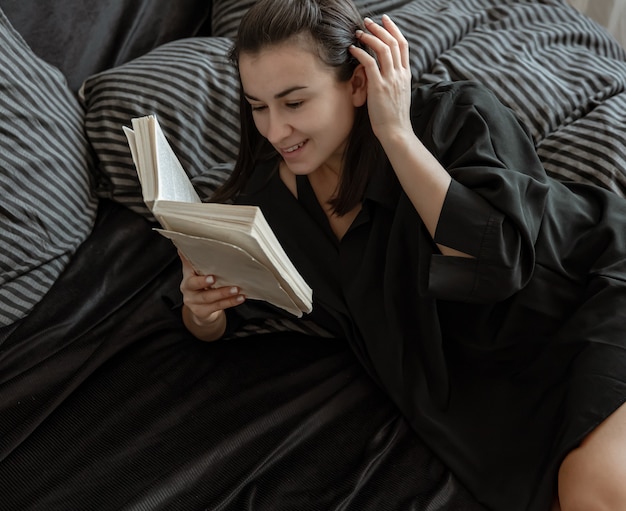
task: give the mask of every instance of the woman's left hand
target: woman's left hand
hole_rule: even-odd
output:
[[[366,18],[365,25],[369,33],[357,31],[357,37],[361,43],[368,46],[376,54],[375,58],[362,49],[354,46],[350,48],[351,53],[364,67],[368,81],[367,88],[367,102],[370,119],[374,133],[381,141],[386,137],[412,130],[410,118],[411,88],[411,73],[409,59],[409,47],[407,41],[396,25],[388,16],[384,15],[382,19],[382,26]]]

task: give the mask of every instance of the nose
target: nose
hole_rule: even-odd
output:
[[[280,112],[270,111],[268,118],[267,132],[266,137],[272,145],[279,145],[279,143],[290,135],[293,129]]]

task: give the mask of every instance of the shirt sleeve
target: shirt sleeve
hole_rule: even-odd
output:
[[[452,176],[452,181],[445,200],[434,238],[435,242],[471,255],[471,259],[433,254],[430,265],[428,289],[433,296],[442,299],[482,303],[504,300],[523,287],[532,275],[535,263],[534,245],[540,230],[549,188],[549,180],[537,155],[533,141],[511,110],[507,108],[485,87],[471,82],[458,82],[437,88],[414,122],[423,129],[415,131]]]

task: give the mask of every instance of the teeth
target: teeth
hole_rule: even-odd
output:
[[[286,151],[284,152],[290,153],[300,148],[304,145],[304,142],[302,142],[299,144],[294,146],[284,150]]]

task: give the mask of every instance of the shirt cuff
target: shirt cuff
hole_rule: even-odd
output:
[[[445,199],[435,233],[434,241],[438,244],[457,250],[474,257],[480,257],[490,240],[499,230],[498,226],[502,223],[504,216],[479,195],[452,179]]]

